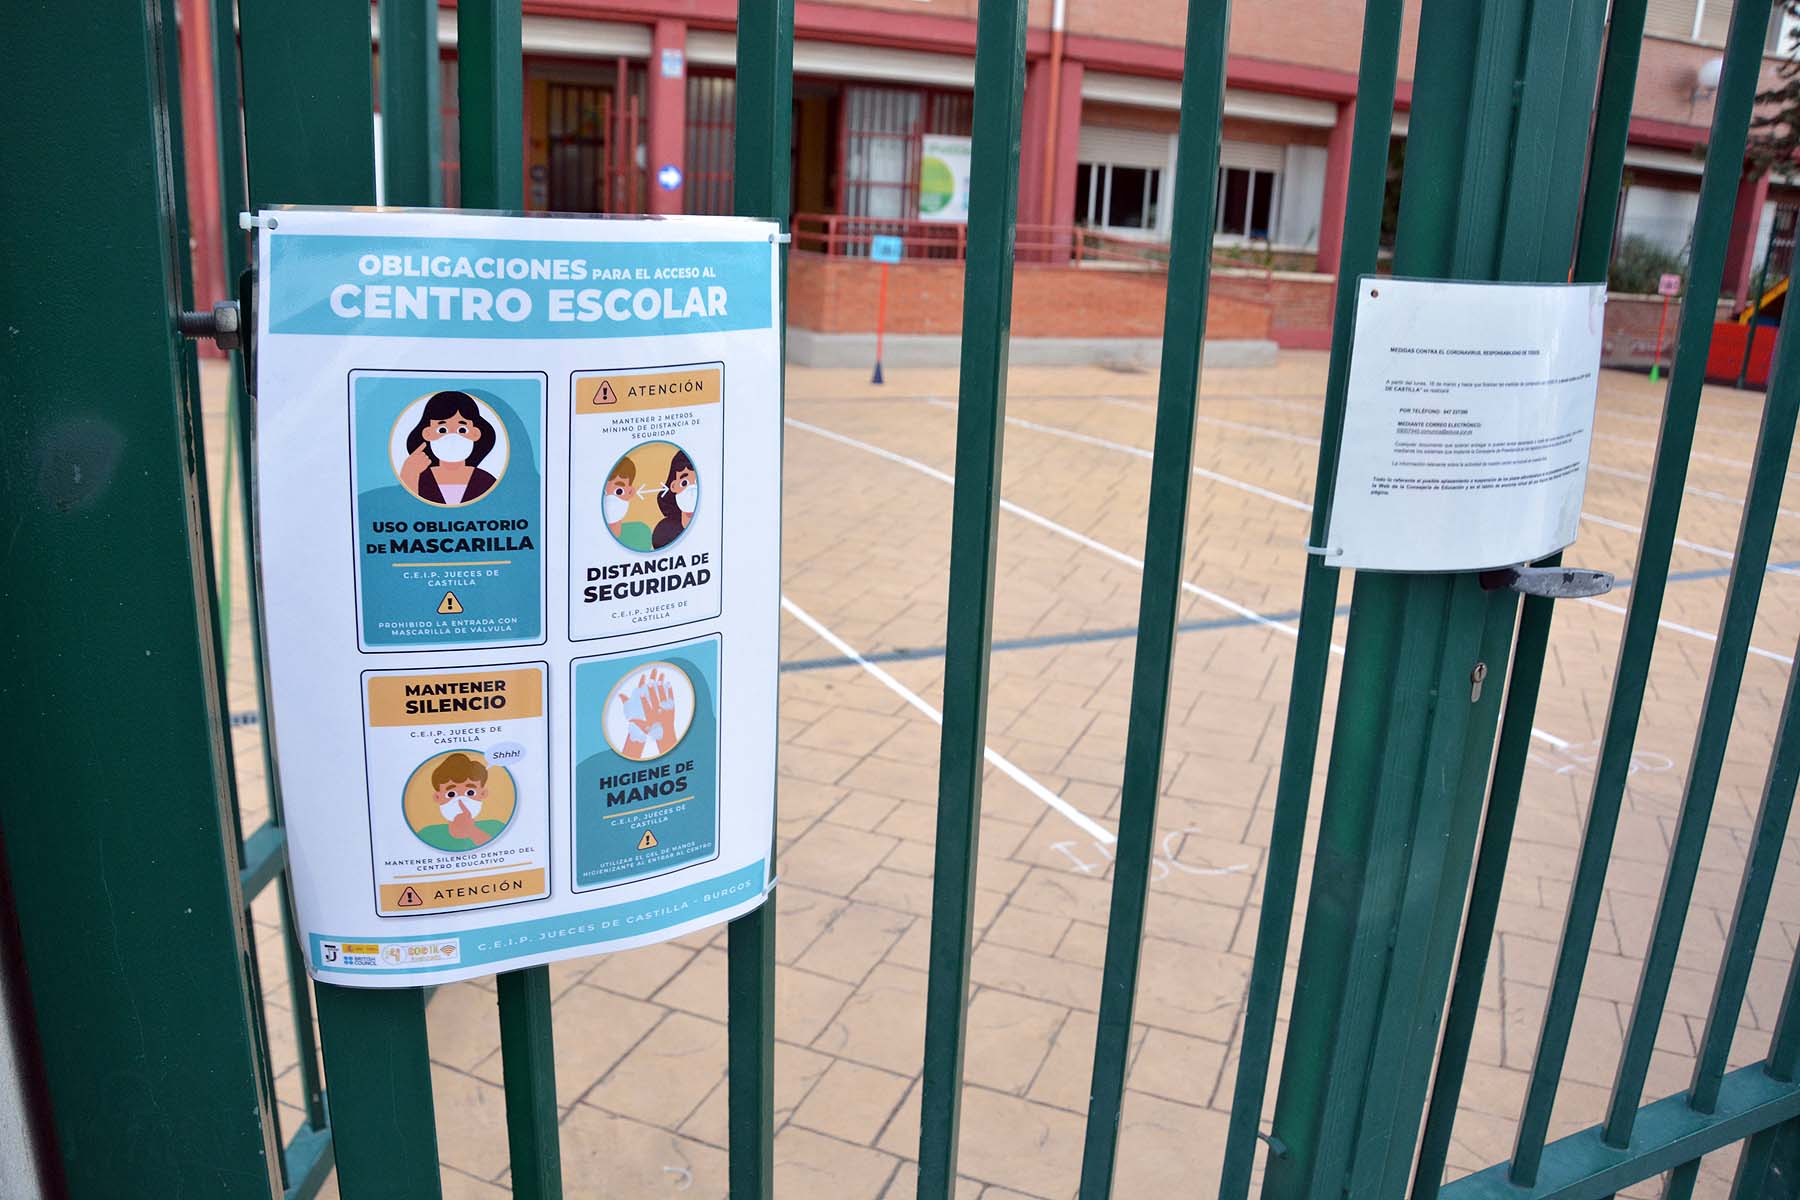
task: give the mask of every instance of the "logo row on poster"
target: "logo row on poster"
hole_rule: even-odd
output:
[[[474,668],[363,673],[364,747],[375,908],[385,918],[544,900],[552,891],[548,663],[527,662]],[[644,880],[716,859],[719,851],[719,689],[722,636],[714,634],[671,644],[570,662],[571,717],[569,891],[586,892]]]
[[[350,375],[351,471],[355,504],[358,646],[363,651],[437,650],[537,644],[545,642],[545,436],[549,381],[541,371],[441,374],[360,370]],[[582,641],[680,625],[719,616],[722,524],[712,500],[723,475],[723,363],[715,362],[572,374],[569,401],[569,639]]]

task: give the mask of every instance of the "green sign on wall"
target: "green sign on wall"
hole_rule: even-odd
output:
[[[923,221],[966,222],[968,217],[971,138],[943,135],[925,135],[922,145],[919,186],[919,216]]]

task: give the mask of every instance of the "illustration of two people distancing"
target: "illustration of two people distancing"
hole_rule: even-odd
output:
[[[634,448],[632,452],[620,458],[609,473],[603,497],[605,523],[616,540],[629,549],[641,553],[661,549],[678,539],[692,521],[699,499],[697,474],[687,452],[667,442],[653,442]],[[666,453],[668,457],[666,477],[659,487],[639,486],[639,459],[660,459]],[[632,509],[647,497],[652,497],[661,518],[653,525],[643,519],[634,519]]]

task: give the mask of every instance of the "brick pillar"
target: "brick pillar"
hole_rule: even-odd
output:
[[[664,187],[660,175],[665,166],[673,166],[684,173],[686,74],[685,47],[686,23],[676,19],[658,19],[655,24],[648,70],[648,127],[647,136],[648,212],[662,214],[682,213],[685,183],[672,190]]]
[[[1046,138],[1049,133],[1052,66],[1048,58],[1040,58],[1029,65],[1022,115],[1022,124],[1018,221],[1025,226],[1042,227],[1046,222],[1044,203]],[[1048,225],[1065,227],[1073,223],[1081,105],[1082,63],[1063,60],[1056,100],[1058,112]],[[1033,230],[1020,237],[1021,246],[1044,248],[1051,258],[1067,255],[1067,246],[1053,247],[1046,231]],[[1039,259],[1046,257],[1026,249],[1020,254]]]
[[[1734,298],[1734,306],[1741,306],[1747,299],[1752,283],[1752,270],[1758,248],[1756,241],[1763,209],[1768,196],[1770,177],[1766,172],[1753,177],[1745,176],[1740,181],[1726,253],[1723,290]]]
[[[1044,178],[1044,155],[1049,115],[1048,103],[1050,63],[1046,57],[1029,62],[1023,99],[1018,198],[1018,222],[1022,225],[1038,225],[1042,220],[1042,201]]]
[[[1062,77],[1059,92],[1058,146],[1055,156],[1051,219],[1053,225],[1064,226],[1073,224],[1075,209],[1075,189],[1082,108],[1081,94],[1084,76],[1083,63],[1066,59],[1062,64]]]
[[[218,131],[213,86],[213,49],[211,39],[211,6],[198,0],[181,0],[179,46],[184,156],[191,245],[191,265],[195,306],[204,309],[231,293],[224,280]],[[198,343],[203,354],[220,355],[209,340]]]
[[[1354,100],[1339,106],[1338,117],[1328,140],[1324,187],[1319,226],[1317,269],[1321,273],[1336,274],[1340,263],[1348,188],[1355,109]]]

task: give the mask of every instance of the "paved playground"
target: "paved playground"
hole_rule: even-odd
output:
[[[862,371],[791,370],[787,402],[775,1182],[782,1200],[859,1200],[912,1195],[917,1145],[956,400],[954,371],[896,369],[878,389]],[[1156,375],[1093,368],[1016,369],[1009,400],[988,744],[1006,767],[990,769],[985,787],[959,1198],[1072,1197],[1089,1086],[1143,552]],[[1211,1194],[1229,1110],[1288,690],[1326,357],[1291,351],[1274,368],[1208,370],[1203,386],[1158,845],[1116,1191],[1120,1197]],[[551,967],[566,1189],[570,1196],[724,1196],[726,1154],[725,933]],[[1687,768],[1755,441],[1761,395],[1707,389],[1636,755],[1552,1137],[1602,1118]],[[1452,1177],[1507,1156],[1549,984],[1629,592],[1558,605],[1508,886],[1450,1158]],[[1800,464],[1794,464],[1768,576],[1707,850],[1649,1081],[1648,1099],[1682,1090],[1705,1016],[1800,624]],[[439,988],[428,1006],[440,1148],[447,1197],[506,1195],[508,1162],[494,992],[487,981]],[[1605,372],[1584,527],[1569,562],[1631,576],[1662,391],[1642,376]],[[1800,924],[1795,842],[1789,840],[1732,1063],[1764,1052]],[[254,907],[285,1136],[301,1116],[273,892]],[[255,711],[242,583],[234,588],[229,698],[235,712]],[[244,723],[234,734],[247,828],[263,809],[258,728]],[[217,485],[225,374],[208,363],[208,434]],[[1723,1196],[1736,1150],[1708,1159],[1698,1194]]]

